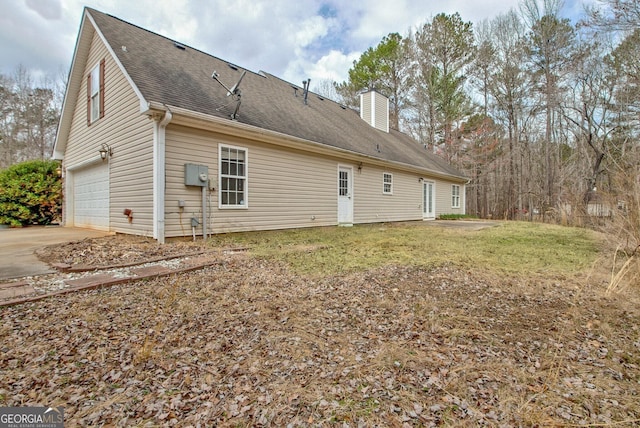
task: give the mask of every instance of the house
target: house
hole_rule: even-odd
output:
[[[432,219],[443,213],[464,213],[465,176],[401,132],[389,128],[388,99],[374,90],[362,94],[359,112],[310,92],[308,81],[299,86],[264,72],[256,73],[98,11],[86,7],[80,26],[54,150],[54,158],[61,159],[65,181],[64,224],[153,237],[163,243],[165,238],[225,232]]]

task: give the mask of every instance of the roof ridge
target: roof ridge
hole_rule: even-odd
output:
[[[341,108],[351,110],[358,113],[358,110],[347,105],[339,102],[325,95],[320,94],[311,90],[307,88],[308,93],[314,95],[319,98],[322,98],[323,101],[329,101],[335,104]],[[264,74],[269,78],[273,78],[278,81],[290,86],[296,85],[295,86],[300,89],[304,91],[304,87],[298,86],[297,84],[288,81],[280,77],[260,69],[260,73]]]

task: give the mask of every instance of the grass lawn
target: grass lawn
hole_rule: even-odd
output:
[[[242,233],[213,238],[214,245],[236,244],[249,246],[253,254],[286,263],[299,273],[304,274],[320,275],[352,272],[395,264],[420,267],[436,266],[447,263],[466,268],[481,267],[494,273],[515,274],[561,274],[576,273],[589,268],[597,258],[600,247],[595,233],[589,230],[522,222],[504,222],[495,227],[472,231],[462,228],[444,228],[417,223],[374,225],[363,225],[346,228],[322,228]]]

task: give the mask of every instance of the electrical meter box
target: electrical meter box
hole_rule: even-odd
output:
[[[190,164],[184,164],[184,171],[185,185],[190,186],[198,186],[203,187],[207,186],[208,180],[208,166],[204,165]]]

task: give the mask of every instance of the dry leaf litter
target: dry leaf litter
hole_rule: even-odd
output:
[[[480,271],[466,271],[451,265],[432,268],[391,266],[354,274],[311,277],[294,274],[286,266],[240,253],[216,253],[219,263],[199,271],[56,297],[33,303],[0,308],[0,406],[65,406],[65,426],[170,426],[193,427],[230,426],[407,426],[635,426],[640,424],[640,316],[634,296],[604,297],[600,290],[563,278],[533,283],[524,278],[499,278]],[[95,258],[105,265],[127,257],[140,262],[160,251],[186,251],[178,245],[157,249],[152,243],[114,238],[48,250],[49,261],[84,263],[101,247],[104,253]]]

